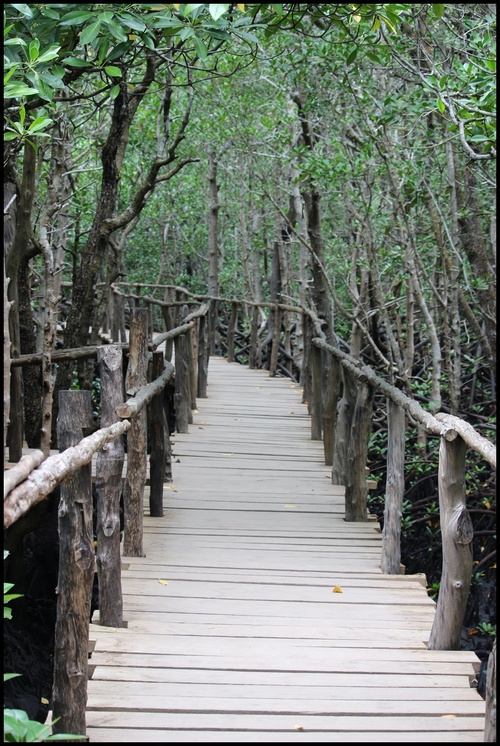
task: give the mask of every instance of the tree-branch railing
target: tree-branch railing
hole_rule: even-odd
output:
[[[105,626],[124,626],[121,590],[120,500],[123,496],[123,556],[142,556],[143,495],[146,482],[147,428],[151,435],[150,476],[150,516],[163,515],[163,486],[171,470],[171,452],[168,421],[170,403],[166,393],[169,388],[175,391],[176,406],[191,411],[196,405],[196,395],[206,396],[208,349],[206,337],[208,304],[203,304],[194,312],[185,316],[179,325],[149,342],[147,310],[138,308],[132,311],[129,345],[111,344],[92,349],[89,355],[97,355],[101,380],[101,428],[90,435],[83,435],[93,424],[90,391],[61,391],[59,400],[58,439],[65,449],[48,457],[36,449],[4,472],[4,528],[9,528],[35,505],[45,499],[56,487],[60,486],[58,604],[54,664],[54,718],[59,718],[53,729],[55,733],[66,732],[85,734],[85,712],[88,659],[87,645],[93,577],[96,569],[99,583],[99,623]],[[175,367],[158,348],[168,339],[176,342]],[[130,352],[124,388],[122,366],[124,348]],[[95,501],[92,492],[91,461],[96,454]],[[150,356],[153,364],[153,380],[147,384],[147,367]],[[127,470],[123,477],[125,433],[127,437]],[[93,526],[93,502],[97,518]],[[201,390],[192,388],[202,380]],[[70,610],[72,623],[65,622]],[[76,350],[75,359],[81,356],[81,350]],[[130,397],[124,401],[124,389]],[[94,551],[93,537],[97,539]],[[181,339],[185,344],[176,346]]]

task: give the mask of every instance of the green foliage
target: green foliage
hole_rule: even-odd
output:
[[[57,719],[52,722],[43,724],[37,721],[30,720],[28,715],[25,711],[17,709],[4,708],[4,738],[5,742],[40,742],[60,740],[64,741],[71,740],[86,740],[86,736],[82,735],[60,734],[51,734],[52,725],[59,719]],[[9,583],[4,583],[4,618],[11,619],[11,609],[7,606],[13,599],[21,597],[22,594],[9,594],[8,592],[14,585]],[[4,683],[9,680],[21,675],[14,673],[4,673]],[[4,550],[4,561],[9,554],[8,550]]]
[[[59,719],[57,719],[50,723],[43,724],[37,721],[30,720],[26,712],[22,710],[14,709],[4,708],[4,736],[5,742],[35,742],[87,740],[86,735],[77,735],[61,733],[55,734],[51,734],[52,725]]]

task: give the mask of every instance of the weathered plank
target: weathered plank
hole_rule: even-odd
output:
[[[147,489],[144,496],[144,557],[126,557],[122,573],[125,629],[113,629],[91,624],[91,639],[96,643],[90,662],[87,732],[93,742],[294,742],[299,739],[310,742],[483,742],[484,702],[470,684],[480,664],[474,653],[463,651],[428,651],[427,645],[436,607],[425,590],[425,576],[384,575],[380,568],[382,535],[375,520],[352,524],[344,521],[344,487],[332,486],[330,470],[323,464],[323,443],[311,440],[310,422],[300,388],[285,380],[212,357],[209,361],[207,399],[200,400],[187,434],[173,434],[173,483],[164,486],[162,518],[149,518]]]

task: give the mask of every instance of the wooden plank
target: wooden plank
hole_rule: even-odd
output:
[[[413,742],[422,743],[423,731],[409,732],[371,732],[347,731],[323,732],[319,731],[305,732],[302,727],[285,733],[273,731],[240,731],[172,730],[159,730],[152,728],[129,729],[123,728],[92,728],[87,729],[91,742],[125,743],[180,743],[184,742],[195,743],[227,742],[231,743],[282,742],[291,743],[316,742],[331,743],[333,734],[337,743],[364,742],[372,743],[405,742]],[[445,732],[439,732],[439,743],[476,743],[482,741],[482,732],[478,730]]]
[[[164,488],[164,517],[149,518],[147,488],[144,497],[144,557],[124,557],[123,581],[124,619],[128,627],[121,629],[91,625],[90,639],[95,643],[90,668],[87,732],[91,740],[115,742],[294,742],[297,738],[310,741],[421,742],[482,742],[485,704],[470,685],[480,661],[471,651],[429,651],[426,646],[436,609],[425,589],[425,576],[383,575],[380,566],[382,536],[376,520],[348,524],[344,519],[344,487],[332,485],[330,470],[323,465],[323,444],[311,440],[309,419],[299,388],[284,380],[211,357],[207,398],[199,401],[189,432],[173,436],[173,482]]]

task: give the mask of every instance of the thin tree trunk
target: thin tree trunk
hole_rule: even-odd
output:
[[[466,442],[459,435],[452,442],[448,441],[442,436],[440,442],[438,475],[440,518],[443,552],[442,573],[435,617],[428,644],[430,650],[459,650],[461,643],[461,634],[471,580],[473,564],[472,549],[473,527],[466,505],[465,470]]]

